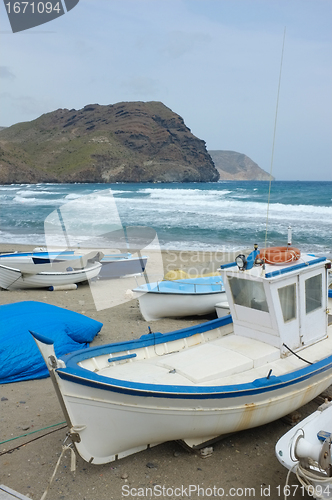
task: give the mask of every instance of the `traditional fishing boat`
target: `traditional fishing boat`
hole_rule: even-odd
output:
[[[37,264],[33,262],[21,262],[14,257],[10,261],[9,256],[6,260],[0,261],[0,287],[7,290],[37,288],[42,288],[75,284],[92,279],[97,277],[101,269],[101,264],[99,261],[103,254],[99,252],[92,252],[89,254],[80,256],[69,261],[66,259],[60,262],[42,263]]]
[[[5,253],[0,255],[0,265],[16,268],[22,264],[54,264],[68,261],[67,267],[71,267],[71,261],[76,261],[81,258],[85,254],[75,252],[74,250],[56,251],[48,251],[42,247],[39,249],[34,249],[33,252],[23,252]],[[100,261],[102,265],[98,277],[102,279],[110,279],[133,275],[140,274],[145,270],[147,262],[147,256],[135,256],[128,252],[116,254],[117,253],[105,254]]]
[[[106,254],[100,261],[102,266],[98,277],[102,279],[109,279],[118,278],[131,275],[141,274],[146,269],[147,257],[145,256],[136,256],[129,253],[124,253],[114,254],[116,253]],[[42,263],[51,263],[74,260],[81,256],[73,251],[67,251],[56,254],[55,252],[51,253],[43,252],[35,253],[31,256],[32,260],[35,264]],[[19,254],[12,254],[12,256],[19,258]],[[0,264],[1,262],[1,255],[0,257]]]
[[[165,334],[150,332],[135,340],[119,342],[75,352],[57,359],[54,352],[52,340],[37,333],[32,333],[48,367],[69,428],[69,433],[77,451],[84,460],[96,464],[106,463],[168,440],[180,440],[192,448],[200,448],[227,434],[268,423],[283,416],[305,404],[324,391],[332,383],[332,327],[327,320],[327,269],[332,265],[326,258],[297,253],[290,263],[285,262],[289,249],[283,253],[278,264],[268,264],[266,256],[256,248],[247,258],[240,254],[235,262],[223,267],[222,273],[231,315]]]
[[[138,298],[140,310],[143,317],[146,321],[152,321],[166,317],[182,317],[209,314],[215,312],[215,304],[222,302],[227,301],[225,290],[220,274],[217,276],[209,276],[203,277],[172,280],[165,280],[149,283],[136,287],[133,291]]]
[[[332,402],[326,401],[314,412],[290,430],[278,440],[275,449],[276,456],[281,464],[289,470],[284,491],[287,491],[289,476],[291,472],[295,473],[302,487],[312,498],[321,499],[331,499],[332,495],[332,460],[331,449],[332,431]]]

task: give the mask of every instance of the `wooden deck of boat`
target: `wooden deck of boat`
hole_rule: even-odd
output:
[[[105,367],[94,371],[100,375],[117,379],[141,383],[156,384],[198,386],[239,384],[249,382],[259,378],[266,377],[272,368],[272,375],[279,376],[297,369],[307,366],[305,362],[291,354],[285,358],[280,358],[280,349],[260,341],[233,334],[229,334],[205,343],[201,343],[167,353],[166,354],[162,344],[155,345],[153,355],[145,358],[133,357],[118,363],[112,363]],[[332,327],[329,326],[330,336],[310,346],[300,350],[299,355],[311,362],[319,360],[332,350]]]

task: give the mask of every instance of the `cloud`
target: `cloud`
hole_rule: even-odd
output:
[[[167,40],[163,48],[162,52],[172,59],[175,59],[183,56],[187,54],[201,50],[208,44],[211,42],[211,38],[208,34],[198,32],[194,33],[186,33],[182,31],[172,31],[167,35]]]
[[[16,77],[9,68],[8,66],[0,66],[0,78],[4,79],[13,80],[16,78]]]
[[[158,90],[159,86],[158,81],[152,78],[147,77],[143,76],[132,76],[122,81],[121,87],[134,96],[141,97],[141,98],[145,97],[154,96],[158,95]]]

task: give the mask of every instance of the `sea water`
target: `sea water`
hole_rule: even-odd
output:
[[[93,234],[92,227],[98,226],[101,233],[103,226],[107,230],[113,219],[125,227],[134,226],[152,228],[158,237],[160,248],[165,249],[215,251],[234,251],[250,248],[256,243],[261,247],[265,244],[265,238],[268,246],[282,246],[287,244],[288,227],[292,226],[292,244],[304,251],[331,257],[332,251],[332,182],[274,181],[270,184],[264,181],[220,181],[216,183],[128,184],[26,184],[0,186],[0,243],[45,245],[45,221],[52,219],[52,214],[58,214],[66,209],[71,219],[71,227],[75,227],[76,239],[84,241]],[[104,201],[112,197],[113,209]]]

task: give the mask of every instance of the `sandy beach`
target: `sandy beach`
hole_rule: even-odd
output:
[[[104,500],[128,498],[200,498],[228,496],[236,498],[282,498],[287,472],[276,459],[274,449],[276,442],[290,427],[289,423],[279,420],[262,427],[241,432],[225,438],[214,444],[212,456],[204,459],[197,453],[189,452],[176,442],[169,442],[103,466],[91,465],[76,456],[76,472],[71,472],[69,451],[63,456],[47,496],[48,500],[70,499],[95,500]],[[0,385],[0,483],[35,500],[40,498],[47,487],[61,453],[66,434],[64,418],[50,379],[50,378]],[[0,304],[31,300],[44,302],[69,309],[95,319],[103,323],[102,329],[91,345],[97,345],[125,339],[136,338],[147,332],[150,325],[154,331],[165,332],[204,322],[214,317],[192,317],[184,319],[162,319],[149,324],[145,322],[140,313],[137,300],[127,294],[125,302],[108,307],[102,306],[87,283],[79,285],[76,290],[59,291],[35,290],[0,291]],[[219,254],[169,251],[161,253],[165,274],[175,269],[193,272],[212,272],[224,261],[231,261],[235,256]],[[289,483],[292,499],[310,498],[299,486],[295,476],[291,475]],[[319,401],[314,401],[297,411],[302,419],[319,406]],[[133,281],[121,279],[121,288],[123,292],[131,289]],[[23,250],[21,246],[1,245],[0,251]]]

